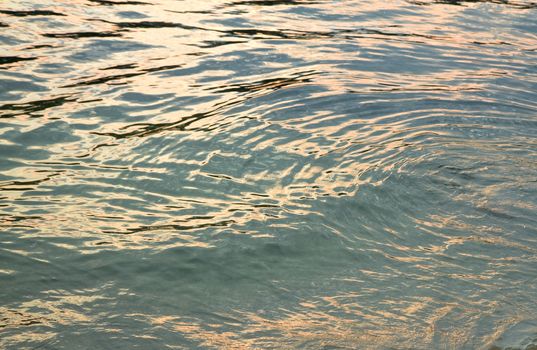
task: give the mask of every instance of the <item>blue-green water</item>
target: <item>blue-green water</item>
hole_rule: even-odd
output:
[[[537,3],[526,1],[421,1],[61,0],[5,0],[0,5],[0,348],[18,349],[537,349]]]

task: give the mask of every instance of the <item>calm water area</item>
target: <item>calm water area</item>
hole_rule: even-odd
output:
[[[537,349],[537,3],[533,1],[381,0],[4,0],[0,2],[0,349],[474,349]]]

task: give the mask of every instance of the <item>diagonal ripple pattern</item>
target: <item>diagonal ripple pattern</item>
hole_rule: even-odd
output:
[[[10,1],[0,4],[0,348],[18,349],[536,349],[537,342],[537,3],[523,0],[489,1],[225,0],[196,1],[148,0],[48,0],[39,2]]]

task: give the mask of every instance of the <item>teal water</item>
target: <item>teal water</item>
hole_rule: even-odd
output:
[[[0,349],[536,349],[537,342],[537,3],[528,1],[387,1],[95,0],[8,0],[0,3]]]

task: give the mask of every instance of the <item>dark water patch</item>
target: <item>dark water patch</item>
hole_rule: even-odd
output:
[[[37,59],[37,57],[30,57],[10,56],[0,56],[0,65],[8,64],[22,61],[26,61],[33,60]]]
[[[0,190],[20,190],[20,187],[16,187],[19,186],[37,185],[39,184],[50,179],[53,175],[51,177],[47,177],[42,179],[30,181],[16,181],[0,182]],[[26,191],[29,188],[25,188]]]
[[[70,96],[61,96],[53,98],[46,100],[39,100],[21,103],[9,104],[5,104],[0,107],[0,118],[10,118],[15,117],[20,115],[31,114],[36,112],[40,112],[50,108],[60,106],[77,100],[77,98]]]
[[[106,23],[114,24],[116,26],[120,28],[138,28],[149,29],[154,28],[152,29],[165,28],[178,28],[190,30],[193,29],[200,29],[202,28],[187,25],[179,23],[158,21],[148,21],[126,22],[115,22],[100,20]]]
[[[0,13],[12,16],[18,17],[39,16],[67,16],[64,14],[49,10],[29,10],[25,11],[5,10],[0,10]]]
[[[306,71],[304,72],[296,73],[289,77],[268,79],[250,83],[242,84],[233,84],[229,86],[225,86],[213,88],[207,88],[215,93],[237,92],[242,93],[246,92],[249,93],[260,91],[264,91],[277,90],[284,87],[299,84],[307,83],[312,81],[309,77],[319,74],[318,72],[312,71]]]
[[[249,1],[235,1],[225,5],[225,7],[236,6],[276,6],[287,5],[291,6],[298,5],[309,5],[322,4],[323,1],[299,0],[274,0],[270,1],[256,0]]]
[[[117,32],[74,32],[72,33],[45,33],[41,34],[42,36],[50,38],[68,38],[77,39],[82,38],[105,37],[118,37],[122,36],[122,34]]]
[[[116,0],[118,1],[106,0],[86,0],[92,3],[95,3],[99,5],[109,6],[122,5],[151,5],[151,3],[139,1],[124,1]]]
[[[146,74],[151,73],[169,70],[175,69],[181,67],[181,65],[167,65],[169,66],[154,67],[143,69],[137,72],[120,74],[112,75],[80,82],[63,86],[61,87],[66,88],[84,86],[91,85],[107,83],[111,81],[121,80],[126,78],[130,78]],[[102,69],[102,70],[117,69],[130,69],[131,67],[135,67],[137,65],[129,64],[127,65],[115,66]],[[118,84],[123,84],[123,82],[119,82]]]
[[[129,63],[131,64],[122,64],[109,67],[103,68],[101,68],[101,70],[105,70],[126,69],[130,69],[137,68],[137,65],[133,63]]]
[[[127,129],[135,129],[131,131],[119,133],[113,132],[94,132],[95,135],[110,136],[119,139],[134,137],[144,137],[168,131],[187,131],[191,125],[199,121],[210,117],[216,114],[221,109],[218,107],[213,110],[205,113],[198,113],[188,116],[180,118],[178,121],[166,123],[139,124],[141,123],[132,124],[122,128]],[[212,129],[210,128],[195,128],[196,131],[209,131]]]
[[[170,231],[188,231],[201,229],[211,227],[227,227],[235,222],[231,220],[227,220],[225,221],[216,222],[200,223],[196,225],[175,224],[163,225],[143,226],[135,228],[131,228],[126,231],[122,232],[110,231],[103,230],[103,233],[112,234],[123,234],[128,235],[153,231],[163,231],[161,230]],[[195,217],[190,219],[191,220],[200,219]],[[185,220],[186,224],[190,220]],[[211,219],[214,217],[209,217],[207,218]]]
[[[419,39],[422,38],[446,41],[452,40],[450,38],[441,36],[431,35],[425,35],[416,33],[392,32],[383,30],[366,28],[348,29],[343,29],[331,31],[300,31],[288,29],[271,30],[251,28],[246,29],[238,28],[237,29],[225,30],[212,29],[212,31],[223,33],[226,38],[228,36],[242,38],[250,38],[260,40],[273,39],[296,40],[316,40],[326,38],[326,39],[338,37],[348,39],[369,38],[378,36],[383,37],[392,37],[396,40],[407,37]]]
[[[29,50],[49,48],[53,48],[55,47],[54,45],[46,44],[41,44],[37,45],[32,45],[24,48],[24,50]]]
[[[205,41],[199,45],[196,46],[205,49],[215,48],[220,46],[231,45],[236,44],[245,43],[245,41],[235,41],[217,40],[214,40],[210,41]]]
[[[194,10],[190,11],[190,10],[183,11],[179,11],[167,9],[166,11],[171,13],[186,14],[210,14],[213,12],[211,11],[206,11],[200,10],[198,11]]]

